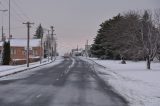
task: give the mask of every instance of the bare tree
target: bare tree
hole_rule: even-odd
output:
[[[159,36],[158,43],[158,47],[156,48],[158,48],[156,57],[159,59],[160,62],[160,9],[157,9],[153,12],[155,13],[154,16],[154,20],[155,18],[154,22],[157,29],[158,34]]]
[[[147,62],[147,69],[150,69],[151,65],[151,59],[152,61],[155,56],[156,56],[158,48],[158,42],[159,36],[158,31],[154,24],[153,17],[152,13],[151,12],[146,10],[143,15],[141,22],[141,38],[143,45],[143,51],[144,51]]]

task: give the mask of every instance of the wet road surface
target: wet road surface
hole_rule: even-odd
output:
[[[128,106],[128,105],[125,99],[116,93],[113,92],[111,87],[104,82],[95,72],[92,68],[92,65],[78,58],[74,58],[70,59],[66,59],[61,63],[55,66],[51,66],[46,68],[42,68],[25,78],[17,79],[10,80],[0,81],[0,106]]]

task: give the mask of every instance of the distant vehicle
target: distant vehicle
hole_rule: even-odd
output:
[[[70,58],[70,54],[69,53],[65,53],[63,57],[66,58]]]

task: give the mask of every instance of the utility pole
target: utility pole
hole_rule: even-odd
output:
[[[30,41],[29,43],[30,39],[30,32],[31,24],[35,24],[33,23],[27,22],[22,24],[26,24],[27,26],[27,60],[26,58],[27,67],[29,67],[29,45]]]
[[[11,21],[10,23],[11,16],[10,13],[11,15],[10,8],[11,7],[10,3],[11,5],[10,0],[9,1],[9,40],[10,42],[11,30],[10,32],[11,28],[10,29],[11,25]]]
[[[79,51],[78,44],[77,46],[77,51]]]
[[[50,50],[50,41],[49,37],[50,33],[48,32],[51,30],[48,30],[47,43],[47,47],[48,51],[47,49],[48,58],[48,62],[49,62]]]
[[[54,45],[54,58],[55,56],[54,61],[56,59],[57,53],[57,46],[56,39],[57,38],[53,37]],[[55,35],[57,34],[52,34]]]
[[[4,40],[4,36],[3,27],[3,13],[7,12],[9,10],[3,9],[5,10],[0,10],[2,13],[2,42]]]
[[[41,37],[41,45],[40,43],[41,46],[40,51],[41,49],[40,54],[40,65],[42,62],[42,53],[43,55],[42,50],[43,52],[42,45],[43,45],[42,42],[42,34]]]
[[[51,38],[52,42],[51,49],[51,59],[53,62],[53,37],[54,33],[53,35],[54,29],[53,28],[55,27],[51,26]]]
[[[56,52],[57,47],[56,38],[54,36],[55,35],[57,34],[53,34],[53,44],[54,42],[53,46],[54,44],[54,53],[53,51],[54,55],[54,61],[56,58],[57,50]]]
[[[88,57],[88,41],[87,39],[85,50],[86,48],[86,57]]]
[[[43,46],[42,48],[43,43],[42,40],[43,36],[43,32],[40,33],[41,35],[40,34],[41,38],[41,47],[40,51],[41,49],[40,56],[40,65],[42,62],[42,55],[44,54],[43,51]],[[40,25],[41,25],[41,24],[40,23]]]
[[[55,49],[55,56],[54,54],[56,60],[57,52],[57,44],[55,39],[55,46],[54,51]]]

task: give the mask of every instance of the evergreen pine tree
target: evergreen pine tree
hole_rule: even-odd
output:
[[[5,40],[3,47],[3,51],[2,62],[3,65],[9,65],[11,59],[10,54],[10,42],[6,42]]]
[[[116,52],[115,50],[115,46],[112,45],[115,45],[116,38],[115,36],[116,34],[112,32],[115,32],[114,26],[116,25],[114,24],[118,24],[117,23],[122,17],[119,13],[117,16],[112,19],[110,19],[106,21],[99,26],[101,27],[98,31],[98,33],[95,39],[94,38],[94,43],[91,48],[91,52],[93,55],[93,56],[104,59],[114,59],[112,58],[118,59],[119,57],[118,58],[119,54],[118,53],[114,53]]]
[[[36,32],[34,36],[34,38],[39,39],[42,37],[43,38],[44,31],[42,25],[41,27],[41,23],[37,28]]]

